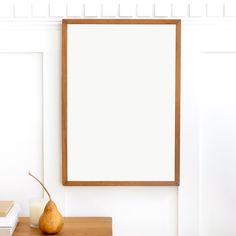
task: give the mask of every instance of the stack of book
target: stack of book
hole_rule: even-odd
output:
[[[18,216],[20,208],[18,204],[13,201],[0,201],[0,236],[11,236],[13,233],[17,225],[18,221]]]

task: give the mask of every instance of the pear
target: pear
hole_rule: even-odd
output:
[[[49,234],[53,234],[57,233],[62,229],[64,222],[62,215],[60,213],[57,208],[56,204],[51,200],[49,200],[44,209],[44,211],[39,220],[39,229],[44,233]]]
[[[64,224],[64,220],[62,216],[58,210],[56,205],[52,200],[50,195],[48,191],[41,181],[34,176],[29,172],[29,175],[38,181],[40,184],[44,189],[48,195],[49,196],[49,200],[46,205],[42,214],[39,219],[39,229],[45,234],[55,234],[60,232]]]

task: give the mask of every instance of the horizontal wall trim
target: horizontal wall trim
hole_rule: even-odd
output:
[[[109,3],[101,4],[103,3],[90,4],[92,3],[84,4],[81,2],[74,3],[57,1],[51,2],[36,2],[38,3],[28,1],[24,3],[0,3],[0,18],[26,19],[30,18],[35,19],[56,19],[70,16],[83,18],[86,17],[105,17],[109,16],[118,17],[153,17],[157,16],[166,17],[197,18],[205,17],[209,18],[213,17],[232,18],[236,17],[236,3],[231,2],[211,3],[201,2],[189,3],[185,2],[171,3],[160,2],[155,4],[149,3],[125,3],[119,4],[115,3],[113,4]]]
[[[39,20],[31,19],[1,19],[0,17],[0,29],[12,30],[17,29],[41,29],[46,30],[50,29],[57,30],[61,30],[62,18],[58,19],[46,19],[42,20],[38,19]],[[175,17],[176,18],[167,17],[169,18],[162,18],[152,17],[147,19],[152,19],[157,20],[157,19],[166,20],[164,19],[176,20],[181,19],[181,24],[184,26],[185,25],[215,25],[219,26],[224,25],[235,25],[236,23],[236,18],[230,18],[232,19],[224,18],[205,18],[195,19],[187,18],[183,19]],[[108,18],[111,19],[130,19],[128,20],[135,19],[146,19],[148,18],[127,18],[121,17],[123,18]],[[86,17],[81,19],[95,19],[93,18],[89,18]],[[108,19],[106,18],[96,18],[99,19]],[[72,19],[71,17],[69,17],[65,19]],[[72,18],[74,19],[78,19],[76,18]]]

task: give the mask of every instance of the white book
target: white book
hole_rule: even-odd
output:
[[[17,219],[12,227],[0,227],[0,236],[12,236],[13,232],[14,232],[16,227],[18,223],[18,219]]]
[[[18,216],[20,209],[19,205],[16,203],[14,203],[14,205],[11,209],[7,215],[8,216],[2,217],[0,217],[0,228],[11,228],[15,226],[15,222],[18,220]]]
[[[2,201],[1,199],[0,204],[0,217],[4,217],[7,216],[8,213],[13,206],[14,205],[14,201]]]

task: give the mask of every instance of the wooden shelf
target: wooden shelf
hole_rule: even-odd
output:
[[[56,235],[65,236],[112,236],[112,218],[110,217],[65,217],[64,219],[65,221],[64,226],[61,232]],[[36,236],[43,235],[40,231],[39,229],[33,228],[30,227],[29,218],[25,217],[19,218],[19,222],[13,236]]]

